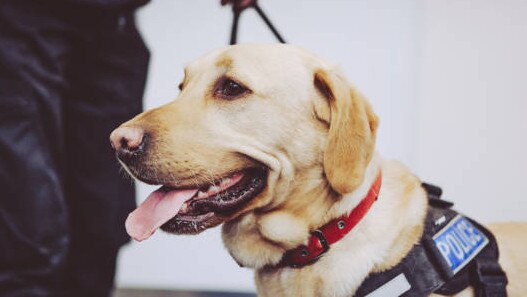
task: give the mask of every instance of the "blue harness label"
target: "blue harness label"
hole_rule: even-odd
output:
[[[433,237],[434,242],[444,259],[448,264],[453,274],[457,273],[460,270],[474,258],[489,242],[488,238],[465,218],[461,215],[457,215],[443,228],[437,233]]]

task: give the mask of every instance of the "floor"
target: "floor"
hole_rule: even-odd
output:
[[[206,291],[208,292],[200,291],[185,291],[163,290],[136,289],[135,289],[117,289],[115,292],[113,297],[256,297],[256,294],[246,293],[222,292]]]

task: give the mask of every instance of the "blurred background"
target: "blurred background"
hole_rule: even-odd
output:
[[[289,43],[297,44],[341,65],[350,79],[369,98],[381,120],[378,136],[378,150],[384,157],[400,159],[422,179],[443,186],[445,199],[454,201],[458,209],[482,222],[527,220],[527,181],[527,78],[527,0],[397,0],[324,0],[285,1],[281,0],[259,0],[260,5]],[[195,237],[176,237],[157,232],[148,242],[128,244],[119,255],[117,287],[139,288],[228,290],[254,292],[252,271],[238,267],[223,248],[218,227]],[[220,7],[218,0],[154,0],[138,12],[139,26],[152,54],[145,98],[145,108],[152,108],[176,98],[184,65],[213,49],[228,44],[232,15],[231,9]],[[242,13],[238,42],[275,42],[274,38],[253,10]],[[154,188],[140,184],[137,201],[141,202]]]

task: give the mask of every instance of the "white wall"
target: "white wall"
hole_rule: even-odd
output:
[[[447,196],[455,201],[458,208],[470,215],[487,222],[501,220],[527,220],[527,156],[527,1],[519,0],[458,0],[442,1],[428,0],[425,7],[422,40],[422,54],[419,61],[418,98],[418,122],[416,171],[424,178],[438,183],[444,188]]]
[[[305,47],[342,65],[351,80],[369,97],[381,119],[378,148],[383,155],[402,160],[424,178],[444,187],[449,198],[455,200],[459,208],[483,221],[512,218],[527,220],[525,196],[527,184],[520,179],[526,177],[527,159],[523,153],[527,147],[525,135],[527,117],[521,117],[527,110],[523,97],[527,90],[523,82],[526,59],[523,55],[527,49],[527,1],[482,0],[468,1],[369,0],[365,1],[311,0],[307,1],[261,0],[261,5],[288,41]],[[152,58],[145,100],[147,109],[175,99],[184,64],[202,55],[211,49],[224,46],[228,40],[231,18],[230,9],[219,7],[219,1],[203,0],[155,0],[139,13],[140,26],[152,51]],[[252,272],[238,268],[222,247],[219,230],[215,229],[194,237],[179,237],[158,233],[142,244],[133,243],[124,249],[120,257],[117,280],[118,286],[138,286],[172,288],[204,288],[253,290]],[[253,11],[242,15],[239,41],[275,42],[273,38]],[[140,184],[138,201],[142,201],[152,189]]]

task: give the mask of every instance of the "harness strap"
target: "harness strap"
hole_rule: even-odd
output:
[[[477,284],[475,292],[476,297],[506,297],[506,292],[507,278],[505,273],[501,267],[495,259],[484,257],[484,258],[476,260],[476,270],[475,268]]]

